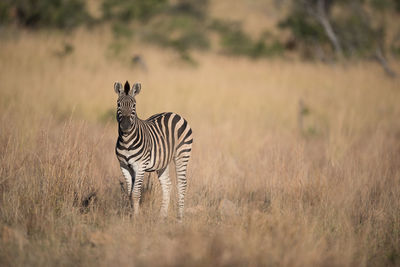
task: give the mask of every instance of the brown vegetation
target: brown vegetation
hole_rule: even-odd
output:
[[[199,67],[188,67],[169,52],[133,43],[126,50],[140,54],[147,64],[148,73],[132,66],[129,58],[114,56],[107,46],[109,36],[100,29],[91,32],[79,31],[68,37],[51,34],[18,32],[16,37],[3,37],[0,46],[0,266],[41,266],[45,265],[104,266],[114,265],[155,266],[195,265],[202,266],[264,265],[269,266],[337,266],[400,265],[400,94],[398,80],[386,78],[378,66],[370,63],[331,66],[279,60],[255,61],[218,56],[207,53],[195,55]],[[143,118],[160,111],[175,111],[187,118],[193,128],[195,139],[193,157],[189,170],[186,220],[180,225],[176,220],[176,198],[172,198],[170,215],[166,223],[158,220],[161,193],[155,176],[151,176],[154,187],[145,194],[141,216],[132,218],[118,182],[122,179],[114,152],[117,130],[114,114],[116,99],[113,89],[114,80],[142,81],[142,92],[137,98],[138,114]],[[73,44],[74,52],[66,57],[55,54],[67,42]],[[302,100],[302,130],[298,126],[299,100]]]

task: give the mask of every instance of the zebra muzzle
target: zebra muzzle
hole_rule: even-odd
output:
[[[122,117],[120,124],[121,130],[125,131],[130,129],[131,125],[131,122],[129,117]]]

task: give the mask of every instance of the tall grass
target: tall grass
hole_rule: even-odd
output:
[[[400,260],[400,94],[397,80],[387,79],[378,66],[369,63],[332,66],[275,60],[257,62],[202,53],[195,54],[199,67],[188,67],[169,52],[135,43],[129,44],[124,54],[141,54],[150,71],[145,72],[131,65],[129,57],[115,56],[108,50],[109,35],[100,29],[90,32],[80,31],[68,36],[40,33],[17,32],[17,37],[3,38],[0,45],[0,264],[6,266],[87,265],[108,266],[113,265],[158,266],[197,265],[231,266],[235,265],[336,266],[398,265]],[[113,91],[113,81],[142,81],[142,92],[137,97],[138,114],[142,118],[161,111],[175,111],[187,118],[194,131],[195,143],[188,176],[187,213],[183,224],[176,223],[176,197],[172,198],[169,218],[164,222],[158,219],[161,192],[155,175],[151,175],[152,189],[145,192],[141,216],[133,218],[119,184],[122,179],[114,153],[118,129],[111,112],[115,107],[116,96]],[[302,130],[298,128],[298,105],[300,98],[307,107]],[[73,53],[62,58],[56,55],[66,41],[74,47]],[[84,203],[90,193],[96,196]]]

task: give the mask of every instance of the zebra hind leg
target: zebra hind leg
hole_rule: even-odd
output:
[[[160,215],[162,218],[166,218],[168,214],[168,208],[170,200],[171,181],[169,175],[169,166],[167,166],[167,167],[161,170],[157,171],[158,177],[161,185],[162,191],[162,202],[160,211]]]
[[[182,154],[175,158],[176,175],[177,179],[178,202],[178,220],[182,220],[183,219],[184,211],[184,200],[186,192],[187,184],[187,180],[186,176],[187,170],[187,166],[190,156],[190,150],[189,153],[186,153]]]

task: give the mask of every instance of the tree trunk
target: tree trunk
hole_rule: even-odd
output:
[[[382,52],[382,50],[379,46],[376,50],[375,55],[376,58],[383,68],[384,70],[387,75],[393,78],[396,77],[396,73],[391,69],[386,60]]]
[[[326,34],[334,47],[337,56],[340,58],[343,56],[343,51],[338,38],[337,37],[329,21],[328,17],[326,13],[325,4],[325,0],[318,0],[317,5],[317,10],[316,15],[318,21],[320,22],[324,29]]]

